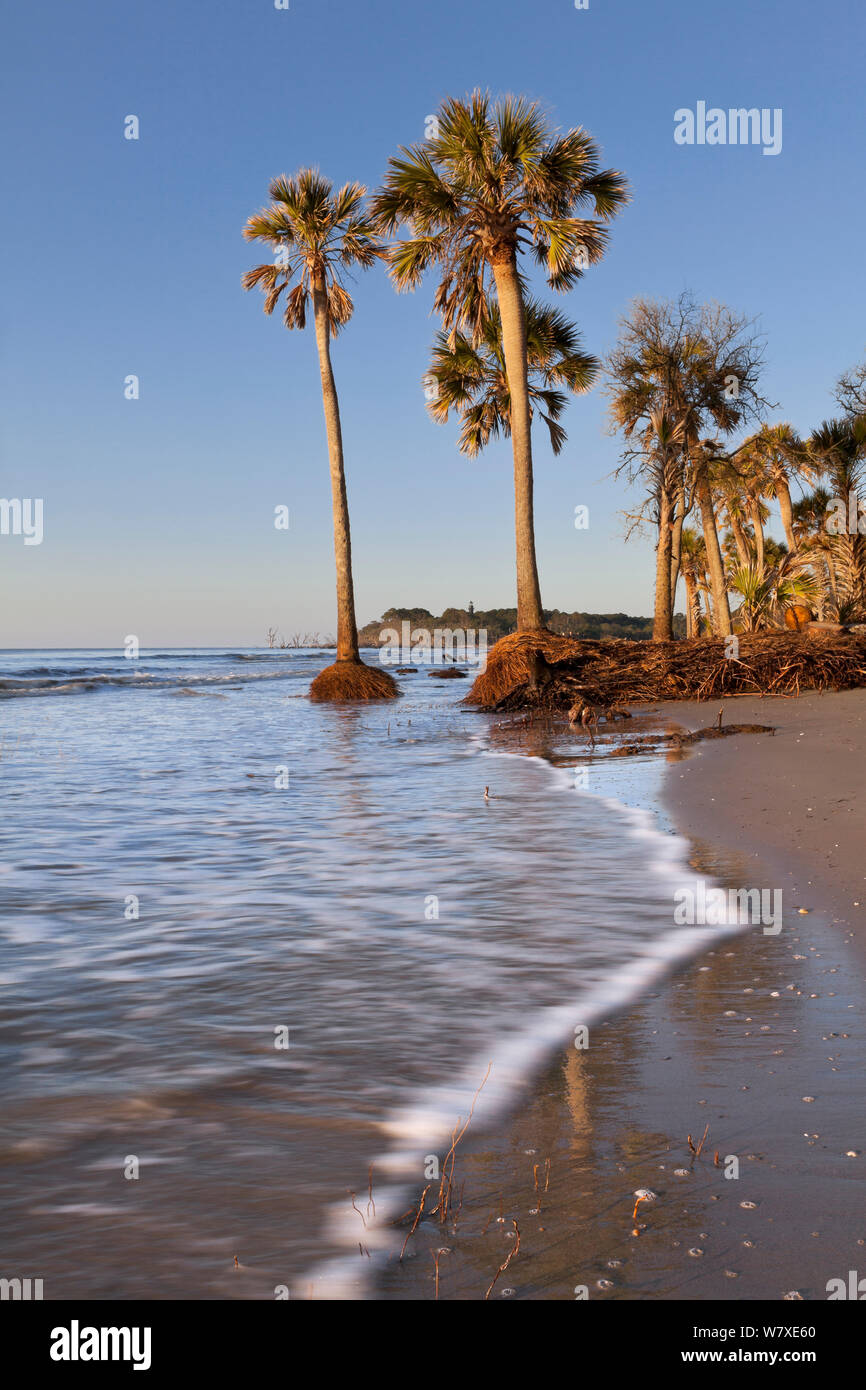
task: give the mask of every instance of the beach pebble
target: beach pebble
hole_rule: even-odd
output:
[[[647,1188],[638,1188],[632,1195],[641,1202],[646,1202],[651,1203],[655,1201],[657,1196],[653,1191]]]
[[[808,1103],[812,1103],[816,1100],[814,1096],[804,1096],[802,1098],[803,1102]]]
[[[783,1301],[803,1301],[803,1295],[798,1291],[795,1290],[786,1292],[783,1296]]]
[[[679,1168],[674,1170],[674,1176],[684,1177],[689,1176],[689,1170],[683,1168]]]
[[[748,1210],[753,1210],[757,1208],[757,1203],[747,1200],[745,1200],[740,1203],[741,1208]]]
[[[855,1157],[859,1156],[860,1151],[855,1150],[851,1149],[851,1150],[846,1151],[846,1157]]]
[[[694,1257],[701,1257],[704,1253],[703,1249],[698,1247],[694,1247],[688,1250],[689,1256]]]
[[[516,1291],[515,1289],[506,1287],[500,1291],[500,1297],[510,1297],[515,1295]]]
[[[601,1290],[606,1291],[614,1288],[615,1286],[612,1280],[606,1279],[601,1279],[597,1281],[597,1287]]]
[[[738,1277],[738,1272],[730,1270],[724,1270],[725,1277],[734,1278]]]

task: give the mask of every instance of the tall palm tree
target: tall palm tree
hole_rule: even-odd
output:
[[[795,542],[790,484],[795,476],[811,483],[816,475],[806,444],[788,421],[774,425],[764,424],[735,451],[734,460],[745,460],[747,468],[754,465],[763,477],[767,495],[777,500],[788,549],[793,552]]]
[[[437,332],[428,376],[433,392],[427,408],[438,424],[446,421],[453,410],[461,419],[460,451],[474,458],[494,437],[511,435],[511,405],[498,305],[491,304],[477,345],[464,332]],[[596,358],[581,351],[578,329],[560,311],[528,298],[525,307],[528,376],[527,380],[532,413],[537,412],[547,426],[554,455],[560,453],[568,437],[559,421],[569,399],[561,386],[577,394],[590,390],[602,366]]]
[[[264,243],[277,253],[274,262],[260,264],[241,277],[246,290],[259,286],[265,295],[264,310],[269,316],[283,297],[285,327],[303,330],[311,302],[319,359],[331,478],[337,589],[337,662],[316,677],[309,693],[314,700],[392,699],[399,691],[388,672],[362,664],[359,653],[351,560],[351,541],[339,403],[331,360],[330,341],[350,319],[355,306],[343,283],[343,273],[353,267],[368,268],[385,253],[364,207],[365,188],[356,183],[346,184],[334,194],[331,182],[307,167],[290,178],[282,174],[270,183],[271,204],[249,218],[243,232],[245,239]]]
[[[686,590],[686,638],[701,636],[701,621],[700,592],[706,589],[706,551],[703,538],[694,528],[685,526],[682,528],[680,564]]]
[[[658,518],[658,536],[654,609],[653,641],[671,641],[673,636],[673,594],[671,582],[671,573],[678,478],[678,464],[681,458],[685,430],[682,418],[660,407],[655,407],[650,411],[645,436],[647,453],[650,458],[657,500]]]
[[[726,522],[731,534],[740,566],[748,566],[752,559],[752,549],[748,515],[741,474],[731,464],[730,458],[720,457],[716,463],[714,490],[717,499],[716,506],[720,520]]]
[[[517,263],[527,245],[555,291],[567,291],[578,281],[585,266],[601,260],[608,240],[605,224],[627,201],[626,181],[619,172],[599,168],[599,151],[591,136],[581,128],[555,134],[537,103],[510,96],[493,102],[489,94],[476,91],[464,100],[448,99],[441,106],[428,138],[391,159],[382,187],[371,203],[379,229],[393,235],[404,224],[412,235],[397,242],[390,254],[390,272],[397,290],[415,290],[429,268],[436,266],[441,277],[434,303],[447,331],[463,330],[477,343],[483,335],[492,280],[501,319],[502,345],[509,391],[514,472],[518,629],[525,632],[544,628],[534,539],[531,410],[525,312],[525,282]],[[590,206],[599,220],[588,220],[575,214]]]

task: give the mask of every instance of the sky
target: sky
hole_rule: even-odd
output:
[[[585,348],[601,357],[615,345],[619,321],[636,295],[670,298],[684,290],[758,317],[767,341],[764,392],[801,432],[832,414],[834,380],[866,355],[862,268],[864,214],[862,56],[866,25],[861,0],[730,0],[723,6],[666,0],[494,0],[352,0],[212,0],[82,3],[9,6],[4,20],[2,270],[0,496],[43,500],[43,542],[0,534],[0,647],[118,646],[131,633],[144,645],[261,645],[267,631],[334,633],[335,610],[330,488],[315,339],[263,316],[261,294],[242,292],[241,273],[263,257],[240,234],[275,175],[313,164],[337,184],[356,179],[375,190],[399,145],[417,142],[442,99],[481,87],[540,100],[557,128],[586,127],[601,146],[603,163],[627,174],[633,201],[612,223],[609,252],[559,304],[580,327]],[[474,461],[457,452],[457,428],[428,419],[422,383],[435,326],[431,277],[412,295],[396,295],[382,267],[356,279],[354,317],[332,350],[343,420],[359,624],[394,606],[503,608],[515,604],[511,445],[493,445]],[[653,540],[625,540],[624,515],[640,498],[611,476],[620,455],[599,389],[571,401],[565,420],[569,443],[557,460],[541,431],[535,441],[537,544],[544,606],[571,611],[652,613]],[[782,110],[782,150],[770,156],[759,145],[677,144],[674,113],[698,105]],[[290,529],[274,528],[275,507],[289,507]],[[574,529],[575,506],[589,507],[589,528]],[[139,139],[124,138],[127,116],[138,117]],[[139,377],[139,399],[125,398],[128,376]]]

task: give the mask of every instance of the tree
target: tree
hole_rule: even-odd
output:
[[[706,590],[706,551],[702,536],[693,528],[683,526],[681,538],[681,566],[686,592],[686,638],[700,637],[701,621],[700,592]]]
[[[261,264],[244,274],[241,284],[248,290],[258,286],[265,295],[264,310],[269,316],[283,297],[285,327],[303,330],[311,301],[321,376],[331,480],[337,589],[337,662],[314,679],[309,695],[318,700],[393,699],[398,692],[392,677],[380,668],[368,668],[360,659],[354,601],[350,529],[339,404],[331,359],[330,342],[351,318],[354,306],[341,277],[350,267],[369,268],[384,252],[364,208],[365,189],[357,183],[347,184],[334,194],[332,184],[313,169],[301,169],[293,178],[282,175],[274,179],[269,188],[270,205],[249,218],[243,233],[245,239],[264,243],[277,253],[274,262]]]
[[[438,424],[447,421],[452,410],[461,418],[460,450],[473,457],[494,437],[511,435],[511,405],[498,306],[493,303],[485,320],[478,345],[462,332],[437,332],[428,376],[433,392],[427,408]],[[560,453],[567,437],[559,421],[567,403],[567,395],[556,387],[564,386],[576,394],[590,390],[601,368],[599,360],[581,351],[578,330],[561,312],[529,298],[525,304],[529,407],[546,422],[554,455]]]
[[[482,339],[493,287],[501,320],[502,344],[509,393],[514,474],[518,621],[520,632],[544,628],[534,538],[531,409],[525,311],[526,285],[517,263],[528,245],[552,289],[565,292],[577,282],[586,266],[602,259],[607,241],[606,223],[628,199],[623,175],[600,168],[598,147],[582,128],[555,134],[537,103],[509,96],[493,102],[489,94],[476,91],[464,100],[445,99],[426,139],[391,158],[383,185],[371,204],[379,229],[391,236],[404,224],[412,234],[396,243],[390,254],[390,273],[397,290],[415,290],[427,270],[436,266],[441,277],[433,303],[446,331],[462,330],[477,345]],[[592,208],[596,221],[576,216],[583,208]]]
[[[750,436],[735,450],[731,461],[734,468],[743,470],[754,486],[759,483],[763,490],[760,495],[774,497],[778,503],[784,532],[789,550],[795,549],[790,481],[796,477],[811,481],[816,474],[804,441],[787,421],[776,425],[762,424],[759,430]]]
[[[844,414],[849,417],[856,417],[866,414],[866,361],[864,363],[842,374],[838,380],[834,392],[834,396]]]
[[[650,412],[647,431],[647,449],[652,458],[658,499],[658,536],[653,637],[657,641],[669,641],[673,639],[673,590],[671,582],[671,573],[677,490],[681,473],[677,463],[681,458],[685,429],[684,420],[668,410],[655,408]]]
[[[741,598],[741,603],[734,615],[734,624],[738,631],[752,632],[781,624],[788,609],[801,605],[812,607],[818,596],[818,585],[804,558],[796,553],[783,552],[776,563],[767,567],[754,562],[735,570],[731,577],[731,587]]]
[[[866,535],[859,529],[866,507],[862,493],[866,459],[866,415],[851,419],[836,419],[823,422],[809,439],[809,453],[833,492],[824,526],[831,537],[837,615],[840,622],[859,620],[866,612]]]
[[[607,361],[613,425],[624,432],[627,441],[623,465],[633,482],[642,475],[641,450],[629,444],[653,409],[661,408],[674,414],[683,427],[682,475],[677,488],[688,489],[700,512],[712,592],[714,632],[724,636],[732,630],[724,564],[719,541],[711,475],[718,446],[702,437],[708,427],[728,435],[767,405],[756,389],[764,347],[751,321],[718,304],[699,305],[686,293],[673,302],[637,299],[622,324],[619,342]],[[655,497],[653,464],[648,460],[649,496]]]

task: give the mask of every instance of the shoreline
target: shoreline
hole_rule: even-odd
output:
[[[438,1250],[439,1298],[481,1298],[520,1230],[521,1249],[495,1284],[491,1297],[623,1299],[825,1299],[827,1281],[866,1264],[866,1220],[858,1220],[852,1181],[861,1176],[859,1081],[866,1057],[855,1027],[866,999],[861,950],[859,881],[856,802],[857,754],[866,738],[866,690],[789,699],[741,697],[725,700],[725,721],[774,724],[775,736],[745,736],[702,744],[685,759],[670,754],[656,813],[692,844],[691,865],[726,885],[778,885],[784,891],[784,927],[778,938],[748,928],[690,961],[594,1031],[586,1053],[562,1048],[535,1081],[521,1109],[485,1132],[470,1130],[460,1145],[457,1170],[462,1206],[453,1227],[421,1221],[400,1266],[388,1265],[376,1289],[383,1298],[432,1298]],[[693,729],[715,721],[717,703],[680,702],[643,708],[640,713]],[[632,1193],[642,1186],[657,1193],[632,1222]],[[550,1160],[548,1193],[535,1191],[535,1167]],[[697,1160],[688,1148],[688,1133],[696,1146],[708,1123],[707,1147]],[[797,783],[805,792],[792,791],[791,743],[799,750]],[[784,817],[773,813],[773,797],[784,797]],[[627,780],[627,758],[616,769]]]

